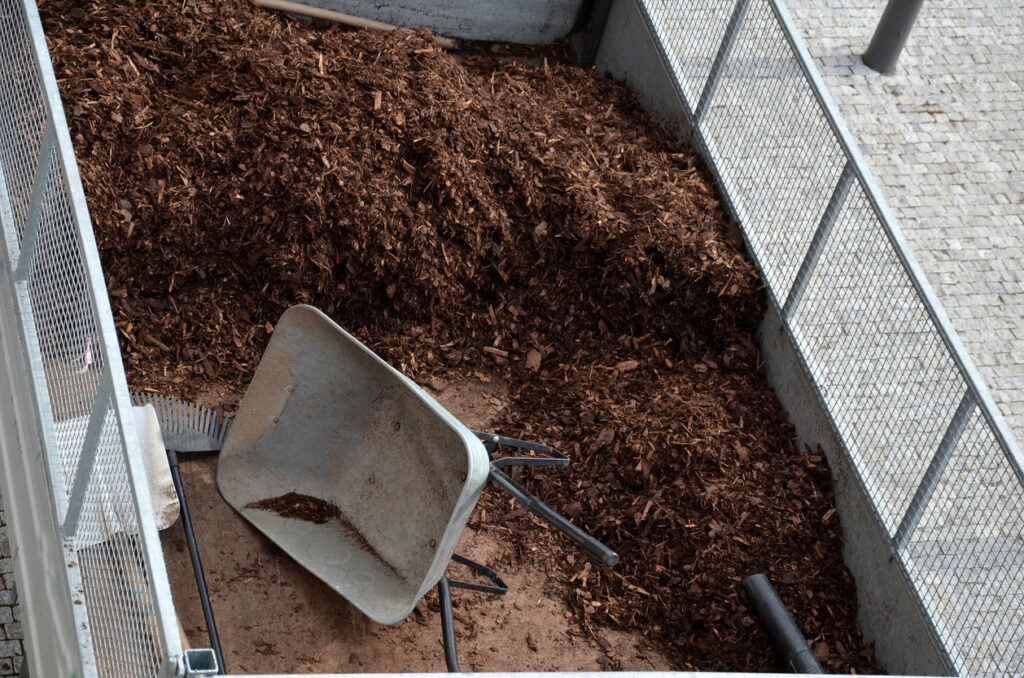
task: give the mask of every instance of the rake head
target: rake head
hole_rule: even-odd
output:
[[[219,451],[230,427],[231,420],[225,419],[211,409],[178,399],[157,394],[135,393],[132,397],[133,405],[140,406],[151,404],[154,408],[159,422],[165,448],[179,453]]]

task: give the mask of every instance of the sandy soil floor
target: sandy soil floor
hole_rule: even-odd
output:
[[[394,626],[377,625],[297,563],[232,510],[222,499],[216,487],[216,456],[183,459],[181,469],[228,670],[232,672],[265,673],[445,671],[436,591],[427,595],[408,619]],[[649,645],[642,635],[604,629],[587,635],[554,589],[560,571],[544,566],[561,537],[538,520],[531,525],[535,532],[529,552],[515,551],[506,538],[508,528],[479,520],[489,501],[485,500],[477,509],[459,544],[457,552],[496,568],[511,588],[503,598],[462,590],[453,591],[460,662],[464,671],[571,671],[616,668],[640,670],[671,670],[672,664]],[[180,520],[161,535],[178,615],[190,643],[199,648],[209,643]],[[471,428],[486,430],[506,403],[503,385],[473,381],[448,384],[435,380],[436,398]],[[209,407],[237,400],[237,394],[211,392],[200,399]],[[452,565],[448,574],[461,579],[472,576],[460,566]],[[505,500],[491,488],[488,500]]]

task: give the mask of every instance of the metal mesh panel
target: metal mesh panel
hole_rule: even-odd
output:
[[[23,273],[28,302],[19,296],[23,317],[28,318],[25,341],[31,364],[41,365],[39,422],[55,445],[48,450],[56,511],[68,548],[68,565],[82,585],[88,622],[79,629],[79,645],[100,676],[155,676],[169,651],[163,645],[167,629],[154,576],[165,578],[140,459],[130,459],[138,445],[127,443],[126,432],[135,431],[129,412],[118,406],[129,403],[108,306],[98,301],[104,293],[97,257],[85,207],[77,181],[73,158],[55,88],[43,86],[44,73],[50,73],[35,8],[13,0],[0,0],[0,166],[14,226],[5,231],[6,251],[15,252],[10,269]],[[39,63],[34,49],[44,49]],[[59,116],[57,125],[48,110]]]
[[[867,497],[952,668],[960,672],[983,675],[1018,675],[1024,672],[1024,491],[1021,455],[902,240],[810,61],[780,0],[636,0],[690,118],[690,125],[738,220],[776,306]]]
[[[1024,658],[1024,490],[982,415],[975,410],[903,553],[909,571],[921,589],[927,610],[953,642],[963,672],[972,675],[1020,674]]]
[[[863,477],[883,524],[893,536],[960,400],[966,386],[867,199],[860,182],[853,184],[814,270],[807,280],[801,303],[790,317],[792,332],[840,432],[849,453]]]
[[[0,120],[4,121],[0,129],[0,161],[3,165],[11,207],[17,224],[23,223],[28,204],[34,169],[34,158],[38,157],[45,113],[27,29],[20,6],[11,0],[1,0],[0,5],[0,76]]]

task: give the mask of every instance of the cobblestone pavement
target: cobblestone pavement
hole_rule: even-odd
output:
[[[1019,442],[1024,441],[1024,58],[1024,4],[1019,0],[948,0],[925,3],[895,72],[881,76],[860,62],[886,0],[852,3],[847,0],[788,0],[789,9],[845,120],[865,156],[913,250]]]
[[[22,657],[22,633],[20,609],[17,603],[16,589],[14,581],[12,552],[6,534],[6,523],[4,509],[0,505],[0,583],[0,655],[0,676],[14,675],[19,671]]]

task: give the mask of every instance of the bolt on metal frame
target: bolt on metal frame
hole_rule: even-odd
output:
[[[775,307],[877,519],[889,537],[892,558],[898,562],[950,670],[965,674],[1020,675],[1024,664],[1024,457],[919,267],[827,91],[781,0],[635,0],[689,122],[692,135],[719,183],[729,210],[742,226],[746,243],[766,282],[768,298]]]

